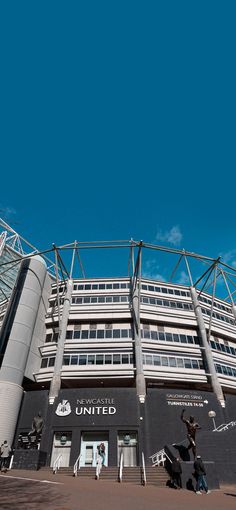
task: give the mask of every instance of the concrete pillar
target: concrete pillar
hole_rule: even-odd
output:
[[[133,294],[133,316],[134,324],[133,322],[134,336],[135,353],[136,369],[136,388],[137,394],[139,398],[139,401],[143,403],[145,401],[146,391],[146,386],[144,374],[143,370],[142,347],[141,337],[140,330],[140,323],[139,300],[139,293],[137,284]]]
[[[7,440],[11,445],[14,438],[23,392],[22,385],[35,326],[47,271],[46,264],[40,256],[36,256],[22,262],[14,290],[15,297],[10,302],[5,324],[2,329],[1,334],[4,347],[4,355],[0,372],[0,442]]]
[[[202,342],[202,346],[204,347],[204,353],[210,374],[212,388],[218,400],[222,407],[225,407],[225,402],[223,392],[220,384],[218,378],[213,359],[211,348],[208,341],[206,329],[204,320],[203,315],[201,310],[201,306],[198,300],[196,289],[194,287],[190,287],[190,290],[194,308],[195,313]]]
[[[63,360],[64,352],[64,347],[69,316],[71,304],[71,300],[73,288],[73,280],[68,279],[67,283],[67,287],[66,294],[64,298],[62,317],[61,321],[57,346],[57,350],[54,368],[54,372],[53,377],[51,383],[49,395],[49,403],[53,404],[55,399],[58,395],[61,387],[61,372]],[[59,312],[59,305],[58,307],[58,314]]]

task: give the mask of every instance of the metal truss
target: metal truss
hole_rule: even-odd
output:
[[[157,266],[161,257],[168,257],[168,268],[171,263],[173,269],[170,272],[170,276],[161,280],[167,283],[171,283],[195,287],[200,295],[203,291],[212,297],[212,312],[216,296],[235,307],[236,291],[236,269],[222,261],[220,257],[214,258],[185,250],[156,245],[132,239],[128,240],[76,241],[71,243],[58,246],[54,244],[48,249],[40,251],[11,228],[4,220],[0,219],[0,301],[9,296],[14,283],[20,262],[24,259],[38,255],[43,257],[47,265],[49,274],[55,282],[65,281],[72,278],[86,278],[88,273],[83,262],[86,251],[97,250],[125,250],[127,254],[127,273],[123,275],[132,278],[132,285],[133,291],[142,277],[148,280],[157,280],[159,279],[148,275],[143,271],[143,264],[144,255],[155,257]],[[180,274],[185,275],[185,282],[181,281]]]

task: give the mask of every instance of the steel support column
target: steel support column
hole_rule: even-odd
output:
[[[198,300],[196,289],[194,287],[190,287],[190,290],[197,322],[202,341],[202,345],[204,348],[205,357],[210,375],[211,380],[211,384],[213,391],[222,407],[225,407],[225,402],[223,392],[220,384],[218,378],[213,359],[212,354],[211,348],[207,338],[207,334],[205,324],[202,313],[200,304]]]
[[[49,398],[49,403],[53,404],[55,399],[58,395],[61,387],[61,372],[63,360],[64,351],[64,347],[66,336],[67,327],[71,304],[71,300],[73,287],[73,280],[69,279],[67,282],[67,288],[66,293],[64,299],[62,316],[61,321],[59,327],[59,334],[57,346],[57,351],[55,361],[54,372],[50,387]],[[58,318],[60,313],[60,302],[58,302]]]

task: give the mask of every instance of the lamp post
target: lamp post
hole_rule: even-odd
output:
[[[209,411],[208,414],[209,417],[212,418],[214,427],[213,431],[214,430],[216,430],[216,425],[215,420],[216,412],[212,410],[213,411]]]

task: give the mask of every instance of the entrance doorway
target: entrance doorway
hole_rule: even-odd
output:
[[[97,460],[97,448],[100,443],[104,443],[105,449],[105,460],[104,465],[108,467],[108,437],[109,437],[107,432],[86,432],[82,434],[81,441],[81,448],[80,467],[95,467]]]
[[[120,462],[121,453],[123,453],[123,463],[124,467],[132,467],[137,466],[137,433],[135,432],[119,432],[118,437],[118,461]]]
[[[57,432],[54,434],[51,461],[51,466],[52,468],[55,461],[59,455],[62,455],[60,463],[61,467],[69,467],[70,455],[71,449],[71,445],[72,433],[70,432]]]

